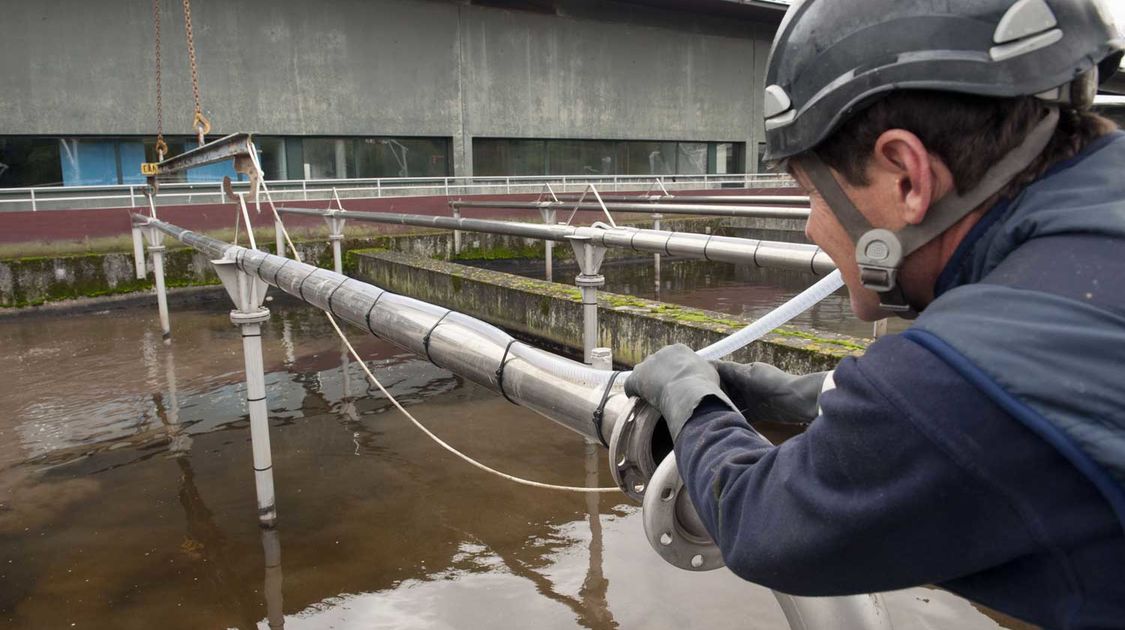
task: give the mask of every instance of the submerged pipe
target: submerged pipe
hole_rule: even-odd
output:
[[[611,228],[537,224],[410,214],[315,210],[292,208],[278,208],[279,213],[308,216],[340,216],[351,220],[507,235],[565,243],[573,237],[589,238],[592,244],[608,248],[629,249],[639,252],[664,254],[757,267],[805,272],[820,276],[831,272],[836,267],[828,255],[815,245],[631,228]]]
[[[810,211],[808,207],[773,206],[768,205],[750,206],[711,204],[655,203],[621,203],[606,201],[605,210],[622,212],[674,214],[704,216],[720,216],[727,217],[806,220]],[[450,201],[450,208],[533,209],[541,209],[603,211],[602,204],[586,202],[579,204],[566,202],[466,201]]]

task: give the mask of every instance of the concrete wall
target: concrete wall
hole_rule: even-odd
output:
[[[305,0],[241,0],[237,2],[195,2],[193,17],[204,107],[219,134],[240,131],[288,135],[421,135],[453,138],[455,174],[469,175],[472,137],[514,137],[734,141],[747,143],[747,164],[752,170],[760,137],[761,73],[774,25],[610,2],[562,1],[553,15],[423,0],[355,0],[324,3]],[[151,134],[155,131],[152,19],[148,4],[125,0],[59,0],[41,3],[4,1],[0,26],[0,135]],[[163,2],[164,112],[166,134],[189,134],[192,102],[180,3]]]
[[[583,320],[581,297],[576,288],[397,252],[357,253],[354,277],[393,291],[461,312],[499,326],[513,334],[577,353],[581,351]],[[683,343],[699,349],[729,335],[751,322],[734,316],[599,291],[599,345],[613,349],[615,362],[631,366],[668,344]],[[834,369],[841,358],[862,353],[869,341],[810,329],[784,327],[733,355],[736,361],[764,361],[796,374]]]

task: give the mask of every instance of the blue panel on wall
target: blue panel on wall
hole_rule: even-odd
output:
[[[119,149],[121,165],[122,184],[143,184],[146,182],[145,178],[141,173],[141,164],[145,162],[145,154],[143,141],[131,142],[123,141],[119,143]]]
[[[81,185],[109,185],[118,184],[117,160],[114,141],[99,141],[79,139],[60,139],[60,156],[64,185],[72,186]]]

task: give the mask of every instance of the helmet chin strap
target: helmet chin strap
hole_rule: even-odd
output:
[[[908,256],[947,230],[1002,189],[1033,162],[1047,146],[1057,127],[1059,116],[1058,107],[1051,106],[1046,115],[1017,147],[1008,153],[987,172],[978,186],[964,194],[952,192],[931,205],[922,223],[907,226],[896,232],[872,226],[853,204],[829,169],[813,151],[799,157],[800,165],[856,245],[856,257],[862,286],[880,294],[880,307],[906,319],[913,319],[918,313],[908,302],[898,280],[898,273]]]

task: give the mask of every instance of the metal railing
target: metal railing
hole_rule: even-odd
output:
[[[661,185],[667,190],[704,190],[728,187],[747,188],[780,188],[797,186],[786,174],[726,174],[722,175],[639,175],[590,176],[433,177],[290,180],[270,180],[269,185],[275,201],[331,200],[335,194],[347,198],[369,198],[423,196],[443,196],[448,197],[493,194],[539,194],[548,183],[557,192],[583,192],[591,183],[606,192],[646,190]],[[82,186],[61,186],[0,189],[0,212],[72,210],[146,206],[144,183],[122,185]],[[228,202],[221,182],[161,183],[157,200],[159,205],[215,204]],[[234,191],[249,192],[249,181],[233,182]]]

